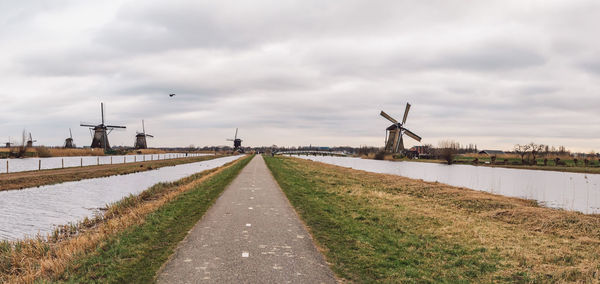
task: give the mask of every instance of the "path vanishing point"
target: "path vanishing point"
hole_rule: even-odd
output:
[[[262,157],[258,155],[247,165],[179,245],[174,254],[159,273],[158,283],[196,283],[201,281],[220,283],[336,283],[336,278],[326,263],[324,257],[316,248],[309,234],[269,171]]]

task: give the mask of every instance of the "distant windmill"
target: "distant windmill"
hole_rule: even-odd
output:
[[[227,139],[227,141],[233,141],[234,143],[234,151],[242,151],[241,146],[242,139],[237,138],[238,130],[238,128],[236,128],[236,130],[235,135],[233,139]]]
[[[102,102],[101,104],[101,124],[97,125],[94,125],[81,123],[80,126],[89,127],[90,131],[94,132],[92,140],[91,148],[102,148],[106,150],[110,149],[110,145],[108,139],[108,135],[112,130],[117,129],[124,129],[127,127],[123,126],[105,125],[104,118],[104,107]]]
[[[404,127],[411,105],[407,103],[405,111],[402,122],[400,123],[396,120],[387,114],[383,111],[379,114],[393,123],[393,124],[386,129],[386,138],[385,151],[393,153],[399,153],[404,150],[403,135],[405,134],[410,137],[420,142],[422,138]]]
[[[137,149],[147,149],[147,144],[146,137],[154,138],[153,137],[155,136],[146,133],[145,130],[144,120],[142,120],[143,131],[141,132],[137,132],[136,136],[135,147]]]
[[[10,137],[8,137],[8,142],[5,143],[6,148],[10,148],[12,145],[13,144],[9,141],[11,141]]]
[[[33,142],[37,142],[37,140],[33,140],[31,133],[29,131],[29,136],[26,142],[26,147],[33,147]]]
[[[65,139],[64,148],[76,148],[75,143],[74,145],[72,135],[71,128],[69,128],[70,137],[69,135],[69,137]]]

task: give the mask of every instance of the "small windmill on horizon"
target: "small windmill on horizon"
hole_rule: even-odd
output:
[[[33,142],[37,142],[37,140],[33,140],[31,132],[29,132],[27,141],[26,142],[26,147],[33,147]]]
[[[137,132],[136,130],[136,135],[135,148],[138,149],[147,149],[147,137],[153,138],[155,136],[146,133],[145,130],[144,120],[142,120],[142,132]]]
[[[405,134],[419,142],[420,142],[422,138],[404,127],[411,105],[407,102],[403,118],[401,123],[396,120],[383,111],[379,114],[394,124],[386,128],[386,138],[385,151],[392,153],[400,153],[404,151],[404,146],[403,135]]]
[[[74,145],[73,140],[71,128],[69,128],[70,137],[69,135],[69,137],[65,139],[64,148],[76,148],[75,143]]]
[[[227,139],[227,141],[233,141],[234,143],[234,151],[238,151],[242,152],[244,150],[241,147],[241,145],[242,139],[241,139],[237,137],[238,133],[238,128],[236,128],[236,130],[235,135],[233,139]]]

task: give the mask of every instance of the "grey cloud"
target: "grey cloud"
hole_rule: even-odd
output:
[[[132,137],[142,118],[157,137],[153,143],[170,146],[223,144],[235,127],[240,127],[247,145],[319,143],[334,145],[382,144],[383,130],[389,123],[377,115],[381,109],[400,117],[407,101],[413,104],[408,123],[409,128],[425,138],[426,143],[438,144],[435,139],[458,137],[464,143],[490,143],[490,147],[506,147],[538,137],[553,141],[573,137],[573,148],[592,148],[594,135],[600,130],[600,121],[594,108],[600,104],[599,87],[591,82],[600,71],[593,55],[598,41],[589,35],[599,21],[590,10],[585,13],[577,28],[565,27],[561,14],[573,19],[586,5],[549,4],[533,9],[524,9],[521,2],[464,3],[451,1],[436,2],[434,13],[430,2],[400,1],[347,1],[343,3],[318,1],[180,1],[127,1],[121,7],[117,2],[110,8],[119,12],[103,23],[88,23],[92,28],[75,32],[40,28],[34,24],[37,15],[54,15],[64,9],[79,9],[75,2],[34,11],[24,4],[18,7],[27,15],[22,20],[12,14],[11,30],[0,34],[0,39],[12,39],[11,45],[0,47],[6,55],[0,67],[0,119],[0,137],[19,133],[24,126],[38,134],[44,143],[62,144],[65,129],[73,127],[81,145],[87,144],[87,130],[77,126],[80,120],[97,120],[99,101],[107,102],[109,122],[128,124],[126,132],[110,134],[113,144],[132,144]],[[166,97],[171,91],[178,94],[173,100]],[[594,76],[581,76],[585,72]]]
[[[542,65],[547,61],[542,55],[527,48],[523,48],[514,46],[509,46],[502,44],[489,44],[483,47],[469,48],[468,47],[461,51],[448,54],[443,54],[431,62],[428,66],[460,70],[475,71],[494,71],[511,70],[532,67]]]

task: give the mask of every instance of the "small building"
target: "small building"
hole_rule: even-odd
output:
[[[478,153],[480,154],[485,154],[489,156],[494,156],[503,155],[506,153],[500,150],[483,150]]]

